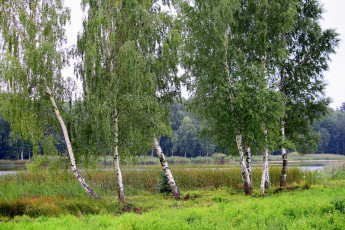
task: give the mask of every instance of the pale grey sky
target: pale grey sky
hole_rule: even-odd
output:
[[[331,107],[335,109],[339,107],[345,100],[345,17],[345,0],[320,0],[321,4],[323,4],[325,12],[323,16],[324,19],[321,22],[323,28],[334,28],[339,34],[341,41],[339,46],[336,50],[336,54],[331,56],[332,62],[329,63],[329,70],[324,74],[327,83],[326,96],[331,97],[332,99]],[[68,42],[68,46],[76,44],[78,34],[82,28],[82,24],[83,14],[80,5],[80,0],[66,0],[65,5],[71,9],[71,24],[66,27]],[[70,76],[73,75],[73,65],[68,69],[64,73]],[[79,87],[82,85],[78,82]],[[187,96],[184,91],[185,96]]]
[[[340,44],[336,50],[336,54],[331,56],[332,61],[329,65],[329,71],[325,72],[325,78],[327,83],[326,94],[327,96],[332,98],[333,102],[331,103],[331,107],[335,109],[339,107],[345,100],[345,0],[321,0],[325,11],[322,22],[323,29],[330,28],[334,28],[339,34],[339,38],[341,39]]]

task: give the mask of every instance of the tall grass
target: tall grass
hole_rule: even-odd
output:
[[[15,216],[26,215],[31,217],[48,216],[58,216],[62,214],[68,214],[76,216],[81,216],[89,214],[99,214],[103,213],[120,214],[121,212],[121,206],[115,202],[108,202],[105,200],[97,200],[89,198],[78,199],[76,198],[67,198],[63,196],[55,196],[53,197],[36,197],[30,198],[24,197],[9,201],[0,201],[0,216],[5,217],[13,218]]]
[[[345,162],[338,162],[328,165],[326,165],[324,170],[326,175],[331,179],[344,179],[345,177]]]
[[[51,172],[44,170],[34,173],[25,172],[0,177],[0,200],[10,200],[25,197],[33,197],[37,196],[42,197],[57,196],[62,195],[66,197],[88,197],[72,173],[64,171],[55,171]],[[221,168],[198,168],[172,167],[173,174],[179,188],[183,190],[192,190],[211,187],[214,188],[225,187],[229,187],[236,190],[242,190],[242,181],[239,167]],[[157,193],[159,189],[158,186],[162,169],[159,167],[144,169],[123,170],[123,181],[126,193],[130,195],[134,195],[144,191]],[[84,175],[99,196],[104,197],[116,197],[117,191],[117,186],[116,175],[114,171],[83,171]],[[314,172],[304,171],[297,168],[289,168],[287,180],[288,184],[298,184],[305,183],[312,184],[316,183],[318,178]],[[270,171],[271,181],[273,186],[279,186],[279,180],[281,171],[280,167],[271,167]],[[261,167],[253,168],[253,181],[254,187],[259,188],[261,177]]]

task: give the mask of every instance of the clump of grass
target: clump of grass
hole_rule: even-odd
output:
[[[159,164],[160,162],[159,158],[157,157],[145,156],[141,156],[140,158],[139,156],[138,163],[143,164]]]
[[[212,156],[213,159],[216,160],[224,160],[227,155],[222,153],[214,153]]]
[[[331,201],[331,204],[334,205],[334,209],[338,211],[343,214],[345,214],[345,197],[338,197]]]
[[[170,156],[172,157],[167,157],[167,161],[170,163],[174,164],[181,163],[191,163],[191,158],[188,158],[176,156]]]
[[[191,158],[191,162],[197,164],[209,164],[213,162],[215,160],[211,157],[205,157],[197,156],[199,157]]]
[[[112,202],[107,202],[103,200],[96,200],[88,198],[68,198],[61,196],[57,196],[53,197],[30,197],[19,198],[14,200],[8,201],[0,201],[0,216],[13,218],[15,216],[20,216],[25,215],[30,217],[49,216],[58,216],[62,214],[70,214],[76,216],[80,216],[90,214],[111,213],[115,214],[117,213],[121,213],[121,206],[116,203]]]
[[[345,162],[334,162],[336,163],[330,164],[325,166],[324,170],[327,176],[332,179],[341,179],[345,178]]]

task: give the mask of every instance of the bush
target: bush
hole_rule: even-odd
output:
[[[161,193],[171,193],[171,189],[168,182],[168,179],[164,173],[162,172],[160,175],[160,180],[158,186],[160,194]]]
[[[212,156],[213,159],[216,160],[224,160],[224,158],[228,155],[226,155],[222,153],[214,153]]]

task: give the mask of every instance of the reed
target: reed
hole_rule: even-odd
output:
[[[11,200],[26,197],[41,197],[58,196],[62,195],[69,198],[76,197],[87,197],[87,195],[80,186],[72,173],[65,171],[52,171],[43,170],[35,173],[25,172],[0,177],[0,200]],[[172,172],[179,188],[182,190],[193,190],[207,188],[213,188],[228,187],[235,190],[242,190],[242,181],[239,167],[217,168],[204,168],[198,167],[192,168],[177,166],[172,168]],[[145,169],[135,168],[128,168],[123,171],[123,181],[125,186],[125,190],[128,195],[135,195],[143,191],[155,193],[159,191],[158,186],[162,169],[158,166]],[[116,175],[114,171],[88,170],[84,170],[83,174],[100,197],[115,197],[117,192],[117,186]],[[287,180],[288,184],[301,184],[305,183],[312,184],[318,183],[318,179],[317,172],[304,171],[297,168],[289,168]],[[271,167],[270,172],[272,185],[275,187],[279,186],[279,182],[281,170],[280,167]],[[253,177],[252,175],[254,188],[259,188],[261,177],[261,167],[253,167]]]

